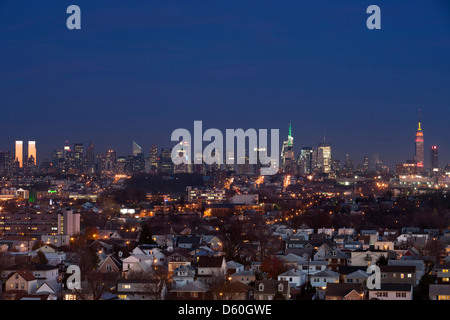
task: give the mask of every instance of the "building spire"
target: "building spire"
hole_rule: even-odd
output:
[[[288,141],[288,145],[291,146],[292,134],[291,128],[292,129],[291,125],[291,121],[290,120],[289,126]]]
[[[419,106],[418,113],[418,131],[419,131],[423,130],[421,128],[421,109]]]

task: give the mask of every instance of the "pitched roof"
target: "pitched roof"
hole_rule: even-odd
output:
[[[450,295],[450,285],[444,284],[430,284],[429,289],[429,295]]]
[[[328,269],[326,269],[314,274],[314,277],[339,277],[340,275],[339,273]]]
[[[178,288],[171,290],[171,292],[205,292],[209,291],[209,289],[206,284],[205,284],[202,282],[196,280],[185,285],[181,286]]]
[[[8,280],[17,273],[18,274],[25,280],[27,281],[31,281],[36,280],[36,279],[32,273],[30,271],[26,270],[17,270],[17,271],[10,273],[8,277]]]
[[[357,292],[358,294],[362,294],[362,284],[346,283],[328,283],[326,289],[325,295],[328,296],[338,296],[342,297],[345,296],[353,290]]]
[[[213,267],[217,268],[221,267],[223,262],[224,258],[223,256],[217,256],[219,257],[213,256],[200,256],[198,262],[198,267],[204,267],[209,268]]]
[[[412,289],[412,285],[408,283],[381,283],[381,289],[371,289],[371,291],[403,291],[410,292]]]
[[[256,293],[263,294],[274,294],[278,292],[279,292],[279,285],[281,284],[283,285],[283,289],[281,292],[286,295],[289,289],[289,283],[288,281],[268,280],[257,280],[254,285],[255,291],[254,291],[256,295]],[[261,284],[264,286],[260,287],[260,285]],[[259,289],[262,288],[262,290]]]
[[[383,272],[397,272],[414,273],[416,269],[416,267],[415,266],[399,265],[384,265],[380,266],[380,271]]]

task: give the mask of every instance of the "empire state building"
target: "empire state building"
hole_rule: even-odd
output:
[[[418,125],[418,129],[415,136],[415,155],[414,159],[417,167],[419,171],[422,171],[424,167],[424,139],[423,132],[421,128],[421,122],[419,117]]]

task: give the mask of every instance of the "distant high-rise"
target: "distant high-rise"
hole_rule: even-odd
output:
[[[174,170],[174,164],[172,160],[172,149],[170,148],[162,148],[161,150],[159,166],[160,171],[166,173],[172,174]]]
[[[74,161],[74,165],[76,169],[82,169],[84,164],[84,151],[83,144],[81,143],[78,143],[74,144],[74,149],[73,153]]]
[[[281,155],[282,164],[282,168],[284,172],[291,172],[295,170],[295,163],[294,146],[292,132],[291,130],[292,128],[290,123],[289,126],[288,140],[284,141],[283,144]]]
[[[314,164],[313,157],[314,151],[312,147],[305,147],[301,148],[299,157],[298,162],[300,174],[310,174],[312,173],[314,168]]]
[[[156,145],[152,145],[152,146],[150,149],[150,159],[151,171],[157,171],[158,167],[159,158],[158,157],[158,149]]]
[[[331,146],[328,142],[323,142],[319,144],[317,158],[318,156],[318,166],[321,172],[324,173],[329,173],[331,170],[332,165]]]
[[[431,173],[435,173],[439,172],[439,167],[438,154],[438,150],[437,146],[433,145],[435,146],[431,146],[430,159],[430,169]]]
[[[137,156],[137,155],[142,153],[142,148],[134,141],[133,140],[132,148],[132,152],[133,156]]]
[[[415,155],[414,160],[417,166],[419,172],[423,171],[424,165],[424,137],[421,125],[420,115],[419,114],[418,128],[415,137]]]
[[[90,142],[86,153],[86,160],[87,170],[89,173],[93,173],[95,168],[95,153],[94,146],[92,142]]]
[[[28,141],[28,159],[33,158],[33,164],[36,165],[37,161],[36,155],[37,156],[36,142],[34,141]]]
[[[19,167],[23,167],[23,141],[15,141],[15,161],[17,161],[19,165]]]

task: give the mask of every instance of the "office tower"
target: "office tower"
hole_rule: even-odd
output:
[[[340,171],[341,167],[341,164],[339,159],[334,159],[332,162],[332,171],[336,172],[336,173]]]
[[[73,153],[74,161],[74,166],[75,168],[80,170],[83,168],[84,162],[84,151],[83,144],[81,143],[77,143],[75,144],[74,145],[74,149]]]
[[[369,172],[370,162],[370,160],[368,156],[364,156],[362,166],[362,172],[367,173]]]
[[[23,141],[15,141],[15,162],[18,162],[20,168],[24,167],[23,166]]]
[[[165,173],[172,174],[174,169],[174,164],[172,160],[172,149],[170,148],[162,148],[161,150],[159,167],[160,171]]]
[[[332,161],[331,150],[331,146],[328,142],[323,142],[319,144],[317,158],[318,166],[319,170],[323,173],[328,173],[331,171]]]
[[[142,153],[142,148],[134,141],[133,140],[132,147],[132,152],[133,156],[137,156],[137,155]]]
[[[65,141],[65,144],[63,148],[63,158],[67,159],[68,158],[71,151],[70,144],[69,146],[68,141]]]
[[[313,158],[314,151],[312,147],[304,147],[300,149],[300,154],[298,159],[298,163],[300,174],[310,174],[312,173],[314,168],[313,163],[314,163]]]
[[[125,172],[131,174],[143,172],[145,171],[145,158],[143,154],[144,153],[139,153],[135,156],[133,155],[129,155],[126,159]]]
[[[287,140],[283,142],[283,145],[281,155],[281,160],[282,170],[285,172],[292,172],[296,171],[295,163],[294,146],[293,138],[291,128],[292,130],[291,124],[290,122],[289,127],[288,139]]]
[[[116,159],[116,152],[113,150],[108,150],[105,155],[104,166],[103,170],[108,173],[113,173],[115,169]]]
[[[376,153],[374,153],[370,155],[369,166],[369,172],[376,172],[380,171],[381,163],[379,159],[379,155]]]
[[[424,165],[424,137],[421,125],[420,114],[419,116],[418,127],[415,138],[415,155],[414,160],[417,166],[419,172],[423,171]]]
[[[354,170],[354,165],[353,161],[350,157],[349,154],[346,154],[345,157],[345,161],[344,165],[343,170],[349,173],[353,172]]]
[[[430,172],[433,173],[438,173],[439,171],[438,153],[438,149],[437,146],[433,145],[435,146],[431,146],[430,153]]]
[[[5,176],[7,176],[13,173],[14,161],[12,154],[8,151],[0,151],[0,175]]]
[[[95,170],[95,153],[94,146],[92,142],[90,142],[86,153],[86,160],[87,170],[89,173],[93,173]]]
[[[36,142],[34,141],[28,141],[28,159],[33,158],[33,164],[36,165],[37,161],[37,155]]]
[[[151,169],[149,169],[153,172],[156,172],[158,169],[158,164],[159,160],[158,155],[158,149],[156,145],[152,145],[152,146],[150,149],[150,163]]]

